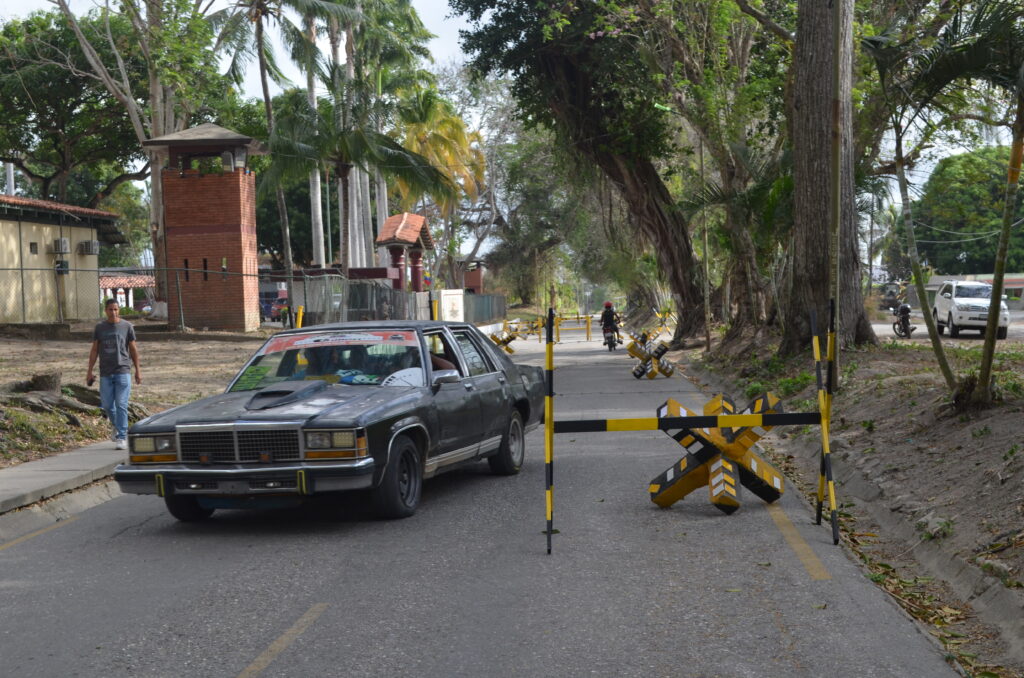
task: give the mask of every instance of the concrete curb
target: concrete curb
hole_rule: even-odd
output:
[[[0,473],[0,514],[24,507],[39,501],[80,487],[110,475],[117,464],[126,460],[126,451],[114,449],[114,442],[107,441],[94,444],[69,452],[3,469]]]

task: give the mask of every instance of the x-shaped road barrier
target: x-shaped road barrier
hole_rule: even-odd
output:
[[[490,338],[496,345],[510,354],[516,352],[508,345],[515,339],[519,338],[519,334],[515,331],[507,332],[503,330],[501,334],[505,336],[500,336],[496,332],[489,335]]]
[[[652,481],[649,487],[652,502],[663,508],[667,508],[700,487],[708,486],[711,503],[726,514],[730,514],[739,508],[739,490],[741,485],[766,502],[771,503],[780,498],[784,490],[783,475],[750,448],[772,428],[772,424],[721,428],[704,428],[682,427],[675,431],[665,430],[666,434],[687,450],[683,458]],[[754,399],[739,415],[781,414],[782,409],[777,398],[769,392]],[[718,395],[705,405],[703,414],[711,416],[735,413],[735,408],[728,396]],[[672,398],[658,408],[658,419],[683,416],[692,417],[698,416]]]
[[[630,334],[632,340],[626,347],[628,353],[639,361],[632,371],[633,376],[638,379],[645,377],[652,379],[660,374],[666,377],[670,377],[674,374],[675,368],[674,364],[662,358],[669,348],[664,342],[655,343],[645,332],[637,336]]]
[[[553,521],[554,433],[564,433],[663,430],[688,450],[680,461],[650,484],[651,499],[658,505],[668,506],[699,487],[708,486],[712,503],[728,515],[739,507],[737,481],[768,503],[777,500],[784,490],[784,480],[779,472],[749,448],[775,425],[820,425],[822,440],[815,523],[820,524],[826,497],[829,503],[833,543],[839,544],[838,516],[831,462],[829,434],[835,367],[835,301],[830,301],[830,318],[824,354],[817,333],[817,315],[811,311],[812,343],[816,369],[819,407],[817,412],[782,413],[777,399],[769,393],[757,398],[741,413],[735,415],[733,403],[726,396],[718,396],[706,405],[704,415],[694,415],[671,398],[659,408],[656,418],[554,421],[554,310],[549,308],[546,326],[547,343],[545,360],[546,390],[544,408],[547,554],[552,552]]]

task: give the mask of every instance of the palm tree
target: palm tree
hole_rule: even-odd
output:
[[[438,253],[448,257],[449,284],[460,286],[461,270],[455,260],[454,241],[455,221],[452,215],[461,201],[475,203],[484,180],[484,159],[480,134],[469,130],[462,118],[455,114],[452,106],[434,89],[417,88],[399,105],[398,125],[392,133],[401,137],[403,146],[425,157],[457,187],[457,192],[449,195],[435,194],[431,196],[437,206],[443,233],[438,243]],[[399,179],[398,190],[404,205],[411,205],[418,196],[411,186]]]
[[[269,78],[280,86],[288,82],[277,66],[273,52],[266,38],[266,29],[269,23],[276,25],[286,44],[297,46],[307,41],[306,34],[287,17],[286,10],[292,10],[303,16],[351,17],[352,13],[346,7],[324,0],[236,0],[230,6],[211,15],[210,22],[218,36],[215,51],[229,51],[231,55],[228,74],[236,83],[242,81],[244,67],[254,56],[258,62],[263,99],[269,135],[273,137],[275,130],[275,119],[269,88]],[[288,218],[283,188],[277,184],[275,191],[282,232],[283,252],[289,284],[293,273],[293,266]],[[314,248],[317,240],[314,233]]]
[[[340,207],[343,237],[351,231],[349,203],[349,182],[353,168],[371,169],[381,167],[419,191],[447,197],[456,190],[450,179],[438,170],[424,157],[403,147],[389,136],[375,131],[346,125],[337,110],[343,103],[333,96],[320,101],[316,109],[310,107],[300,92],[287,93],[288,105],[283,107],[278,126],[270,140],[273,161],[260,186],[275,185],[287,175],[304,174],[319,164],[331,167],[339,183]],[[351,258],[345,255],[347,243],[342,242],[342,268],[347,272]]]
[[[922,303],[927,299],[916,241],[905,169],[907,164],[904,145],[908,129],[925,118],[930,109],[941,106],[940,98],[957,79],[976,77],[987,68],[991,70],[994,46],[1005,42],[1004,36],[1017,20],[1020,10],[1002,0],[983,0],[971,8],[969,15],[962,7],[955,13],[935,43],[923,49],[919,48],[913,38],[899,43],[896,28],[890,28],[879,35],[866,38],[862,41],[863,50],[874,60],[894,134],[895,165],[902,205],[903,226],[917,294]],[[957,399],[958,383],[950,367],[938,334],[934,317],[925,310],[924,317],[933,349],[941,372],[951,393]]]

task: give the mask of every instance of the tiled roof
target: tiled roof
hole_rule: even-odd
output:
[[[376,241],[376,245],[383,245],[396,244],[412,246],[419,246],[424,249],[433,250],[434,244],[424,216],[410,213],[401,213],[387,218],[381,228]]]
[[[154,276],[150,275],[134,274],[120,274],[116,275],[101,275],[99,278],[99,285],[101,289],[115,289],[122,288],[127,289],[131,288],[154,287],[156,285]]]
[[[74,215],[78,215],[112,219],[117,219],[119,215],[105,211],[59,203],[51,201],[28,198],[18,196],[0,195],[0,203],[4,203],[23,207],[63,212]]]

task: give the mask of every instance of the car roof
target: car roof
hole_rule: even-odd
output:
[[[314,331],[345,330],[368,330],[377,328],[390,330],[401,329],[410,329],[424,331],[445,327],[462,329],[473,325],[463,322],[423,320],[381,320],[377,321],[369,320],[367,321],[355,321],[315,325],[285,330],[277,334],[290,334]]]

